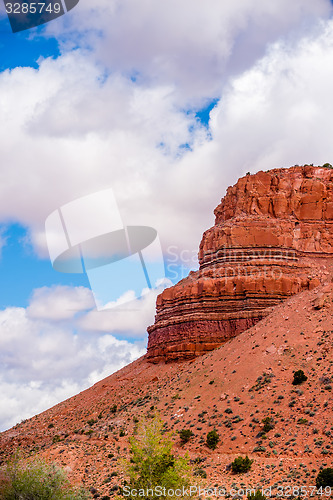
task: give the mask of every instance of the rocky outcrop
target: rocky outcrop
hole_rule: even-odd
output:
[[[213,349],[252,326],[268,314],[275,305],[290,296],[313,287],[326,280],[332,270],[333,236],[333,170],[325,167],[316,167],[307,165],[261,172],[241,178],[235,186],[228,188],[227,193],[215,211],[215,225],[204,233],[199,250],[199,270],[194,272],[174,286],[165,290],[157,299],[155,324],[148,328],[149,335],[147,357],[152,362],[191,358]]]

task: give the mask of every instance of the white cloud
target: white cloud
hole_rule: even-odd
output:
[[[214,143],[218,145],[218,152],[223,153],[227,163],[241,166],[244,174],[246,170],[254,171],[307,163],[322,164],[332,160],[333,154],[331,117],[333,112],[333,105],[331,97],[331,87],[333,80],[333,69],[330,63],[333,56],[333,21],[321,24],[321,32],[317,37],[307,36],[291,45],[284,43],[278,43],[272,46],[266,57],[259,61],[253,68],[231,82],[222,99],[212,115],[211,126]]]
[[[104,309],[97,311],[96,309],[88,312],[78,319],[78,326],[83,330],[102,332],[113,332],[119,336],[130,338],[137,338],[141,339],[147,335],[145,333],[148,326],[154,323],[156,297],[163,290],[162,289],[150,290],[143,294],[141,298],[135,300],[135,293],[132,291],[128,291],[115,302],[106,305]]]
[[[201,2],[160,4],[159,12],[149,0],[138,8],[131,0],[121,4],[100,2],[91,14],[80,3],[71,19],[84,25],[87,15],[93,26],[101,21],[110,5],[121,29],[107,30],[105,36],[93,40],[95,51],[76,50],[56,59],[42,61],[39,69],[18,68],[0,74],[1,110],[2,114],[0,144],[2,150],[3,182],[0,188],[0,217],[16,219],[31,228],[33,243],[41,255],[47,256],[43,222],[52,211],[65,203],[107,187],[113,188],[125,224],[151,225],[158,230],[164,249],[171,245],[196,251],[203,231],[213,222],[212,209],[217,205],[227,186],[248,170],[275,167],[303,161],[316,161],[315,149],[329,152],[331,141],[321,126],[329,115],[330,95],[332,42],[329,33],[330,20],[318,26],[318,16],[328,16],[332,9],[328,1],[298,1],[292,4],[273,2],[266,4],[245,0],[236,7],[234,2],[211,2],[210,9]],[[154,43],[138,42],[136,54],[144,72],[150,73],[150,61],[155,60],[157,74],[162,75],[161,53],[175,65],[168,77],[134,82],[122,74],[123,69],[118,59],[111,61],[112,73],[106,72],[101,60],[97,65],[94,59],[102,42],[105,52],[115,54],[117,45],[121,54],[120,61],[131,65],[121,41],[126,39],[131,26],[133,39],[140,39],[139,34],[151,37]],[[264,53],[274,24],[273,40],[285,35],[285,42],[280,42],[249,70],[234,79],[229,78],[234,73],[215,53],[221,49],[223,57],[234,61],[232,47],[237,47],[250,31],[252,37],[263,28],[266,34],[259,43]],[[182,112],[186,99],[179,98],[179,89],[191,99],[190,83],[195,87],[202,74],[211,80],[211,85],[200,85],[200,96],[216,95],[218,87],[221,98],[211,121],[212,142],[204,130],[197,125],[193,115]],[[204,54],[215,63],[207,68],[194,58]],[[308,116],[318,121],[309,142]],[[242,49],[247,68],[254,61],[257,51],[246,59],[247,51],[245,45]],[[178,156],[180,145],[190,143],[193,149]],[[182,70],[190,67],[185,83]],[[298,41],[303,30],[310,34]],[[312,78],[314,66],[320,78]],[[286,72],[296,75],[294,80],[286,77]],[[166,32],[170,32],[169,40],[163,41]],[[318,47],[316,59],[310,54]],[[115,46],[109,37],[118,37]],[[57,23],[50,23],[49,29],[55,29]],[[221,45],[230,47],[223,51]],[[271,150],[275,141],[276,151]]]
[[[34,291],[29,307],[27,309],[27,316],[34,319],[64,320],[73,318],[77,313],[94,307],[95,303],[91,291],[83,287],[77,287],[75,288],[63,286],[45,287],[41,288]]]
[[[120,77],[111,77],[102,85],[99,80],[101,72],[78,52],[57,59],[43,61],[39,70],[18,68],[0,75],[0,93],[5,97],[3,103],[4,119],[0,122],[3,172],[3,182],[0,188],[0,216],[4,219],[10,217],[32,228],[32,239],[39,252],[47,256],[44,233],[44,221],[53,210],[74,199],[109,187],[113,188],[127,224],[135,223],[133,217],[145,225],[154,225],[158,211],[152,213],[151,205],[159,196],[158,179],[162,172],[167,172],[171,164],[165,152],[176,153],[178,145],[204,139],[205,132],[194,133],[189,130],[194,120],[174,107],[172,91],[162,87],[140,88]],[[172,193],[169,193],[169,205],[172,201]]]
[[[44,289],[35,292],[32,302],[34,310],[39,317],[33,317],[23,308],[9,308],[0,312],[0,383],[2,398],[0,417],[0,430],[15,424],[19,420],[33,415],[83,390],[144,354],[146,341],[145,327],[141,332],[140,339],[133,343],[115,338],[110,327],[107,334],[103,332],[103,328],[99,328],[99,332],[80,329],[74,320],[59,324],[59,318],[66,318],[62,311],[66,311],[67,304],[62,304],[59,300],[60,288],[48,290]],[[87,295],[81,288],[70,290],[64,286],[64,292],[82,310],[87,304]],[[52,302],[52,297],[57,304],[56,308],[57,314],[47,316],[45,307]],[[128,310],[127,317],[131,314]]]
[[[138,80],[146,83],[176,85],[177,102],[182,104],[193,101],[202,102],[204,98],[219,95],[221,84],[230,72],[243,70],[251,65],[255,59],[264,54],[266,44],[292,32],[310,29],[318,17],[328,17],[333,9],[329,0],[295,0],[291,3],[287,0],[272,0],[268,2],[260,2],[256,0],[225,1],[215,0],[170,0],[166,2],[126,0],[119,2],[115,0],[95,0],[93,6],[86,2],[81,2],[70,16],[48,25],[49,32],[58,35],[68,49],[77,42],[82,43],[82,32],[87,46],[91,48],[95,57],[113,71],[137,75]]]

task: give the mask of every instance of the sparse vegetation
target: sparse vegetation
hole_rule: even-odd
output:
[[[90,427],[94,425],[97,421],[98,420],[92,419],[91,419],[87,421],[87,423]]]
[[[308,424],[308,420],[305,418],[300,418],[299,420],[298,418],[297,424],[306,425]]]
[[[207,478],[207,474],[205,470],[202,468],[198,468],[194,470],[194,476],[200,477],[204,479]]]
[[[55,465],[50,465],[40,460],[36,460],[26,463],[16,458],[7,463],[3,469],[3,475],[0,480],[0,498],[3,500],[80,500],[86,500],[91,497],[86,491],[81,488],[76,488],[71,486],[63,470]]]
[[[123,491],[137,490],[151,488],[153,495],[148,498],[157,498],[158,496],[154,489],[157,486],[168,489],[185,488],[193,483],[193,477],[191,481],[191,471],[187,458],[176,457],[172,452],[172,442],[170,437],[163,432],[163,422],[156,416],[148,421],[144,419],[139,425],[137,435],[130,439],[130,445],[131,461],[125,465],[125,474],[129,481],[124,484]],[[132,498],[129,493],[128,498]]]
[[[216,430],[217,429],[213,429],[213,430],[208,432],[206,438],[206,442],[207,446],[211,449],[215,449],[216,448],[220,438],[219,439],[219,435]]]
[[[253,461],[247,456],[243,458],[244,457],[238,456],[240,457],[235,458],[231,465],[232,472],[236,474],[248,472],[251,468]]]
[[[254,493],[252,493],[247,496],[248,500],[267,500],[265,495],[259,490],[258,490]]]
[[[297,370],[294,374],[292,384],[294,385],[298,385],[306,381],[307,380],[307,376],[305,375],[303,370]]]
[[[266,385],[270,384],[274,375],[273,373],[268,373],[264,372],[263,375],[259,376],[256,381],[256,384],[249,389],[250,393],[252,391],[259,391]]]
[[[265,417],[262,421],[264,425],[263,427],[263,431],[266,433],[273,429],[274,429],[275,425],[274,421],[272,417]]]
[[[187,443],[191,438],[194,435],[192,431],[188,429],[182,429],[179,433],[180,438],[182,443],[183,444]]]
[[[317,488],[323,487],[324,488],[328,486],[333,488],[333,468],[323,468],[318,474],[316,480],[316,484]]]

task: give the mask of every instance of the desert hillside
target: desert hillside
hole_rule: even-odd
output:
[[[204,233],[199,252],[200,269],[158,296],[155,324],[148,328],[149,338],[147,354],[94,386],[45,412],[19,424],[0,435],[0,452],[3,461],[19,448],[24,455],[36,454],[65,467],[73,481],[91,488],[96,498],[116,494],[123,481],[121,459],[127,456],[130,437],[140,419],[160,414],[167,430],[172,431],[176,450],[180,455],[188,452],[195,472],[209,485],[232,487],[278,487],[314,485],[319,469],[332,464],[333,436],[333,347],[332,343],[333,311],[333,172],[331,168],[305,165],[247,175],[230,188],[215,211],[215,225]],[[240,453],[254,460],[251,470],[240,477],[230,473],[230,464]],[[220,438],[217,448],[212,450],[206,446],[206,434],[215,428]],[[186,444],[181,442],[179,432],[186,429],[194,434]],[[293,385],[295,372],[303,371],[303,381]]]
[[[2,459],[18,447],[28,452],[35,452],[66,467],[75,481],[80,481],[106,495],[114,494],[121,483],[122,473],[118,460],[127,453],[128,441],[137,419],[157,411],[173,432],[176,449],[181,454],[188,451],[192,460],[198,464],[193,466],[206,470],[208,484],[231,485],[266,485],[312,484],[320,466],[330,465],[332,460],[332,440],[333,428],[332,399],[333,371],[332,326],[333,307],[332,282],[289,298],[264,319],[236,338],[230,339],[225,345],[194,360],[175,363],[151,364],[143,357],[76,396],[2,434],[1,439]],[[235,456],[245,453],[254,459],[252,470],[244,475],[234,477],[227,468]],[[213,452],[205,444],[206,433],[215,427],[220,436],[220,443]],[[193,430],[194,438],[182,447],[176,432],[185,428]],[[275,427],[264,436],[258,437],[263,426],[262,421],[267,415],[274,419]],[[292,385],[293,372],[303,369],[308,379],[299,386]]]

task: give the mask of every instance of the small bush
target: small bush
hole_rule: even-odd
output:
[[[111,406],[110,409],[111,413],[116,413],[117,411],[117,405],[115,404]]]
[[[307,380],[307,376],[304,374],[303,370],[299,370],[294,373],[292,384],[294,385],[298,385]]]
[[[257,445],[259,446],[254,447],[253,452],[265,452],[266,450],[267,449],[263,446],[261,445]]]
[[[207,445],[210,449],[214,449],[216,448],[220,438],[216,430],[215,429],[207,433],[206,439],[206,443]]]
[[[251,468],[253,461],[254,460],[250,460],[248,456],[244,458],[240,456],[236,458],[235,458],[231,465],[232,472],[237,474],[239,473],[243,473],[248,472]]]
[[[324,488],[328,486],[329,487],[333,487],[333,468],[325,468],[320,471],[317,476],[316,480],[316,484],[317,488],[323,487]]]
[[[94,425],[97,421],[98,420],[92,419],[91,419],[87,421],[87,423],[90,427]]]
[[[202,468],[198,468],[194,470],[193,475],[198,477],[205,478],[203,479],[207,478],[207,474],[206,471]]]
[[[308,424],[308,420],[305,418],[299,418],[297,422],[297,424],[307,425]]]
[[[254,493],[252,493],[247,496],[248,500],[267,500],[265,495],[263,495],[262,491],[258,490],[253,494]]]
[[[265,417],[262,421],[264,425],[263,427],[263,431],[266,433],[273,429],[274,429],[275,425],[274,421],[272,417]]]
[[[0,480],[0,496],[1,500],[14,500],[18,499],[27,500],[55,500],[86,500],[90,497],[86,491],[71,486],[63,470],[55,465],[50,465],[37,459],[28,463],[21,462],[16,456],[13,460],[7,463],[3,471],[3,476]]]
[[[183,444],[187,443],[191,438],[194,435],[192,431],[188,429],[182,429],[179,433],[180,438]]]

